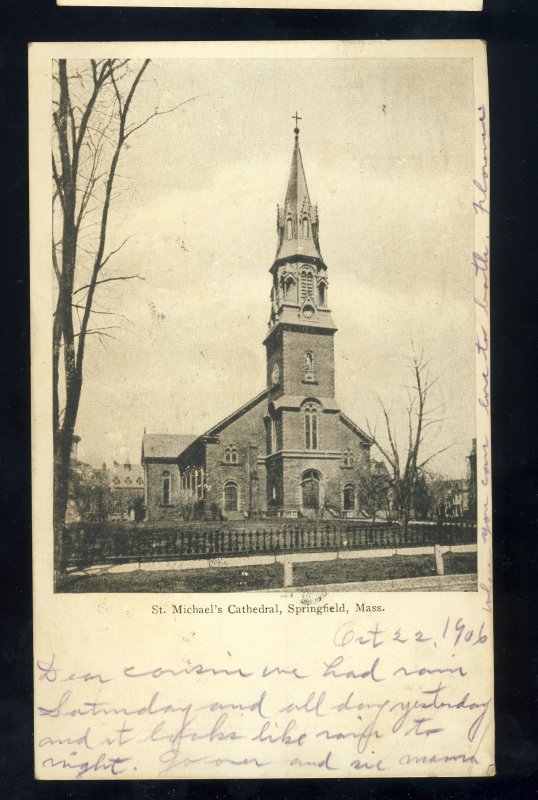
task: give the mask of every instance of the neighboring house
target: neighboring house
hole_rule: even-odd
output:
[[[471,520],[476,520],[476,439],[472,439],[471,451],[467,457],[467,477],[458,479],[441,479],[437,481],[433,499],[432,516],[451,519],[460,519],[465,518]]]
[[[468,516],[469,506],[469,483],[468,479],[444,480],[439,503],[439,516],[449,518],[461,518]]]
[[[103,463],[102,472],[106,477],[107,484],[110,491],[110,499],[108,511],[108,519],[112,521],[127,520],[141,521],[144,517],[144,500],[145,492],[144,473],[142,465],[126,463],[122,464],[114,462],[113,466],[109,468]]]
[[[265,341],[267,388],[200,436],[143,435],[142,454],[146,488],[146,517],[149,521],[178,518],[194,505],[206,513],[217,510],[228,518],[262,515],[299,516],[359,516],[359,486],[362,475],[369,473],[371,438],[343,412],[335,395],[334,324],[329,307],[328,268],[322,257],[318,236],[318,211],[310,201],[296,129],[295,143],[285,201],[277,213],[277,254],[271,269],[272,280],[270,318]]]

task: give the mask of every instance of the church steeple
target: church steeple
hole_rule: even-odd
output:
[[[267,351],[267,378],[273,399],[279,395],[300,396],[308,392],[310,397],[313,385],[319,397],[334,398],[334,350],[333,339],[336,328],[329,308],[327,267],[321,255],[318,238],[318,214],[310,199],[299,144],[298,114],[294,116],[296,120],[294,149],[284,205],[278,211],[278,240],[276,258],[270,270],[272,275],[271,306],[268,335],[265,340]]]
[[[276,258],[280,259],[295,256],[304,256],[321,259],[318,236],[318,218],[317,207],[311,204],[302,159],[299,143],[299,127],[294,128],[295,141],[285,201],[282,207],[278,206],[277,219],[278,241]],[[300,117],[296,113],[296,126]]]

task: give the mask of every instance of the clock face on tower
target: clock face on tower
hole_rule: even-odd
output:
[[[278,384],[280,376],[280,368],[278,362],[273,365],[271,376],[272,381],[273,385],[274,385]]]

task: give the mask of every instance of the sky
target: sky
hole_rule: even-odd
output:
[[[157,117],[131,138],[119,166],[121,191],[112,206],[108,242],[111,249],[127,236],[132,236],[108,267],[108,275],[138,274],[144,279],[101,286],[96,307],[120,312],[113,340],[90,337],[85,363],[83,391],[76,431],[81,436],[78,457],[95,465],[120,459],[139,463],[142,433],[201,433],[265,388],[265,338],[270,309],[270,268],[276,252],[276,205],[284,200],[293,146],[294,112],[300,113],[301,149],[311,200],[319,206],[321,252],[328,267],[328,300],[338,331],[335,338],[337,397],[342,408],[360,427],[381,425],[379,397],[390,407],[400,435],[404,433],[408,358],[423,349],[438,380],[432,400],[444,421],[425,446],[424,454],[451,445],[430,467],[451,477],[463,476],[475,428],[473,271],[470,263],[474,237],[473,190],[473,133],[474,109],[471,59],[240,59],[154,60],[136,98],[135,116],[185,103],[174,112]]]

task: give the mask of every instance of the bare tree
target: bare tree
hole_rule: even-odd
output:
[[[419,356],[414,355],[410,361],[409,368],[412,374],[412,383],[406,387],[408,400],[405,413],[406,421],[406,445],[402,447],[398,441],[394,417],[381,399],[379,399],[383,416],[383,439],[368,423],[368,430],[375,444],[387,462],[391,475],[392,488],[397,513],[404,530],[407,529],[412,510],[414,493],[419,478],[426,466],[437,456],[451,447],[451,444],[424,455],[427,450],[427,439],[433,427],[444,421],[436,416],[438,408],[431,408],[431,391],[437,382],[437,378],[431,378],[429,372],[429,364],[422,351]]]
[[[84,358],[90,336],[102,341],[112,336],[121,315],[113,310],[103,310],[95,301],[97,290],[103,284],[111,285],[141,276],[109,271],[111,260],[126,243],[127,239],[113,249],[107,249],[107,233],[111,207],[118,193],[118,164],[131,136],[155,117],[175,109],[158,110],[137,118],[134,100],[150,61],[132,62],[120,59],[91,60],[68,62],[60,58],[54,66],[52,170],[53,182],[53,200],[52,262],[57,280],[57,293],[53,324],[54,521],[56,531],[63,525],[68,500],[69,462],[82,389]]]

